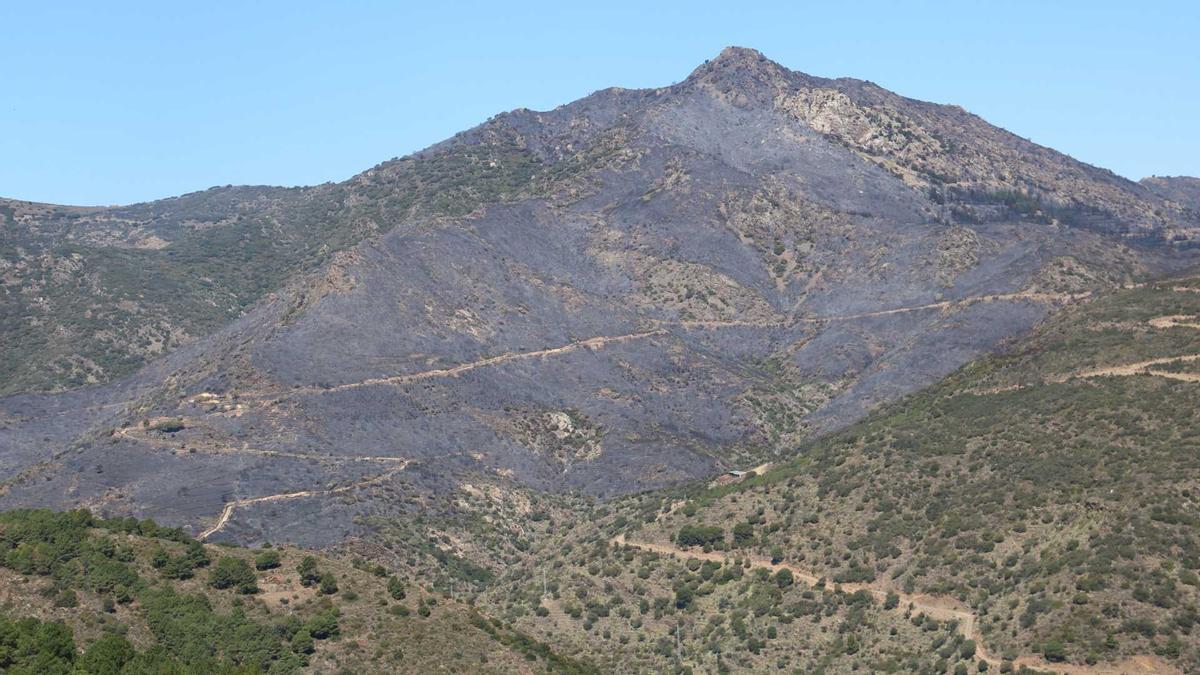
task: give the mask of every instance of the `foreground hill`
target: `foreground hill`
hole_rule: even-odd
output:
[[[450,597],[426,592],[416,580],[391,576],[379,564],[354,564],[289,548],[244,549],[203,546],[181,532],[136,520],[97,521],[85,512],[14,511],[0,514],[0,670],[16,675],[151,673],[427,672],[525,673],[543,671],[590,673],[590,667],[556,655],[540,643],[480,616],[475,610]]]
[[[705,671],[722,658],[756,670],[779,661],[802,671],[945,672],[957,663],[993,672],[1003,664],[1067,673],[1182,673],[1200,669],[1200,546],[1195,488],[1200,477],[1200,282],[1192,278],[1126,289],[1067,310],[1000,354],[976,363],[832,436],[802,447],[797,458],[748,476],[612,503],[594,526],[573,529],[563,540],[546,540],[527,569],[512,571],[494,595],[509,617],[557,645],[644,666],[672,653]],[[840,617],[844,601],[827,598],[830,587],[857,595],[871,609],[827,626],[825,617]],[[901,622],[925,627],[915,633],[875,610],[891,606]],[[543,597],[537,570],[548,569],[553,594]],[[921,640],[940,638],[931,649]]]
[[[63,356],[62,345],[83,344],[121,360],[120,373],[149,354],[166,354],[119,383],[56,394],[19,394],[0,400],[0,504],[91,507],[104,514],[151,516],[217,540],[327,544],[373,534],[373,519],[407,519],[433,502],[449,510],[468,490],[527,489],[607,497],[694,479],[779,456],[806,439],[846,426],[879,405],[933,382],[1089,294],[1170,271],[1190,261],[1196,212],[1141,185],[1025,141],[957,108],[908,100],[864,81],[822,79],[787,70],[750,50],[730,48],[676,85],[650,90],[606,90],[549,112],[513,111],[411,157],[383,164],[342,184],[295,190],[229,188],[113,211],[9,204],[5,228],[15,236],[5,273],[6,325],[24,337],[5,341],[10,390],[62,384],[55,373],[90,374],[96,358]],[[165,338],[191,311],[202,306],[179,340]],[[104,272],[74,275],[69,260]]]

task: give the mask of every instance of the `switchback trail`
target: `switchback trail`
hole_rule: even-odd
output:
[[[321,490],[307,490],[241,499],[227,502],[214,525],[197,535],[196,539],[202,541],[219,531],[226,525],[237,508],[259,503],[272,502],[300,498],[330,495],[341,493],[382,482],[407,468],[409,460],[396,460],[403,462],[400,466],[392,469],[368,479],[337,487]]]
[[[888,588],[881,584],[846,583],[836,585],[845,593],[866,592],[878,600],[883,600],[891,593],[898,597],[897,611],[904,611],[909,607],[939,621],[955,621],[960,634],[976,643],[976,658],[999,664],[1003,659],[986,649],[978,628],[976,615],[967,607],[953,598],[919,594],[910,594]],[[1178,669],[1156,656],[1132,656],[1122,661],[1109,664],[1081,665],[1049,662],[1037,655],[1025,655],[1013,660],[1014,670],[1023,667],[1068,675],[1182,675]],[[611,538],[611,544],[620,547],[630,547],[656,553],[684,558],[695,558],[724,564],[736,557],[749,560],[751,566],[776,571],[787,568],[796,579],[815,587],[822,579],[812,571],[786,562],[775,563],[764,557],[743,555],[733,556],[727,552],[687,550],[671,544],[628,540],[623,533]]]

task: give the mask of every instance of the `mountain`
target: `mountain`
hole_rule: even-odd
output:
[[[306,188],[223,188],[144,205],[100,210],[6,202],[4,262],[5,391],[18,392],[0,400],[0,505],[87,506],[104,515],[146,515],[208,537],[246,543],[284,541],[321,546],[382,537],[383,524],[424,515],[493,517],[486,495],[498,494],[509,516],[545,493],[603,498],[680,483],[790,455],[798,444],[854,423],[873,409],[938,380],[1069,304],[1192,264],[1200,220],[1187,204],[998,129],[960,109],[905,99],[864,81],[822,79],[787,70],[749,49],[729,48],[676,85],[650,90],[608,89],[548,112],[512,111],[407,158],[386,162],[343,183]],[[110,384],[50,393],[36,391],[126,374]]]
[[[415,155],[386,162],[345,182],[305,188],[227,187],[132,207],[92,208],[0,203],[3,378],[0,412],[0,509],[0,563],[0,669],[35,672],[142,670],[427,672],[438,667],[469,672],[950,672],[1183,673],[1200,669],[1196,429],[1200,311],[1194,178],[1130,181],[1019,138],[957,108],[909,100],[862,81],[821,79],[788,70],[751,50],[730,47],[677,85],[649,90],[608,89],[548,112],[513,110]]]

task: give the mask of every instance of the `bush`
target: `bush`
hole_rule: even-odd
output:
[[[339,626],[337,616],[334,611],[326,611],[313,616],[302,630],[307,630],[311,637],[318,640],[322,640],[339,635]]]
[[[736,524],[732,530],[733,540],[733,545],[737,547],[743,547],[753,545],[755,536],[753,524],[746,522]]]
[[[321,594],[326,595],[336,594],[339,590],[335,576],[331,572],[326,572],[321,575],[320,582],[320,586],[319,590]]]
[[[685,609],[691,606],[694,601],[694,591],[688,586],[682,585],[676,588],[674,603],[676,608],[681,609]]]
[[[311,556],[307,556],[302,559],[297,568],[301,584],[306,587],[310,587],[320,583],[322,574],[318,568],[316,559]]]
[[[782,568],[775,574],[775,583],[781,588],[787,588],[794,584],[794,577],[792,571],[787,568]]]
[[[1063,662],[1066,658],[1065,646],[1058,640],[1050,640],[1044,644],[1042,652],[1045,659],[1051,662]]]
[[[236,587],[242,593],[257,593],[256,576],[248,563],[240,558],[224,556],[217,561],[210,573],[209,583],[213,588],[224,589]]]
[[[388,579],[387,589],[389,594],[393,599],[398,600],[404,599],[406,596],[406,591],[403,583],[397,576],[393,576]]]
[[[255,568],[258,570],[266,570],[278,568],[281,564],[280,560],[280,556],[278,552],[272,549],[266,549],[257,555],[255,561]]]
[[[66,588],[59,593],[55,599],[55,606],[62,608],[74,608],[78,606],[78,596],[75,590],[70,588]]]
[[[724,532],[723,528],[715,526],[704,526],[686,525],[680,529],[677,538],[678,545],[686,547],[697,546],[712,545],[720,543],[724,541]]]
[[[117,635],[106,635],[91,645],[77,662],[77,670],[94,675],[116,675],[121,673],[123,667],[136,656],[136,652],[132,645],[124,637]]]
[[[315,644],[313,636],[308,628],[301,628],[296,632],[291,641],[291,647],[294,652],[300,654],[312,654],[315,650]]]
[[[186,428],[182,419],[175,418],[158,421],[149,427],[153,431],[174,434]]]
[[[964,640],[961,645],[960,649],[961,657],[965,660],[971,660],[974,656],[976,652],[976,643],[972,640]]]

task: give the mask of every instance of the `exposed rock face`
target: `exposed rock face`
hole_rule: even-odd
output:
[[[304,492],[311,496],[241,508],[221,536],[325,544],[358,531],[354,516],[414,509],[419,497],[485,479],[603,496],[678,482],[792,450],[805,437],[854,421],[873,406],[926,385],[1036,322],[1072,295],[1188,263],[1184,247],[1161,241],[1160,232],[1195,234],[1194,213],[1146,188],[1015,137],[958,109],[911,101],[856,80],[822,80],[786,70],[750,50],[729,49],[675,86],[644,91],[606,90],[549,112],[513,111],[409,158],[385,163],[343,184],[300,191],[286,199],[317,201],[350,230],[312,272],[299,273],[232,323],[167,355],[120,384],[56,396],[26,395],[0,400],[0,466],[8,471],[3,504],[85,504],[203,528],[233,499]],[[168,434],[145,429],[143,420],[178,419],[182,428]],[[395,458],[415,460],[397,472]],[[226,227],[214,214],[206,228]]]

